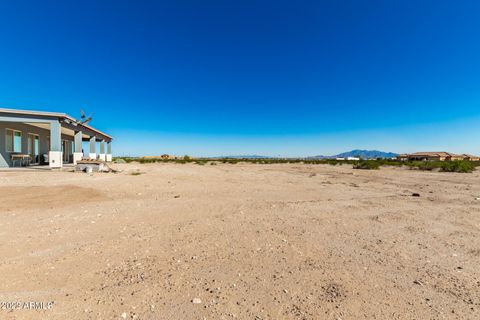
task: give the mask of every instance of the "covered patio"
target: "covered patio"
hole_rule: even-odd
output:
[[[112,137],[64,113],[47,112],[0,108],[0,167],[9,167],[39,165],[47,165],[51,168],[60,168],[65,164],[70,163],[74,164],[78,161],[85,158],[106,161],[112,161]],[[87,142],[88,150],[83,150],[83,142]]]

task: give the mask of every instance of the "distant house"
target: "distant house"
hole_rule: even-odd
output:
[[[464,158],[464,160],[475,161],[480,161],[480,156],[478,156],[467,154],[463,154]]]
[[[397,160],[404,161],[446,161],[465,160],[476,161],[480,160],[480,157],[472,155],[464,154],[457,154],[441,151],[443,152],[418,152],[410,154],[401,154],[397,156]]]

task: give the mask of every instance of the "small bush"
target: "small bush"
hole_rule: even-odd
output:
[[[374,170],[379,169],[380,165],[377,161],[371,160],[362,160],[352,166],[354,167],[352,168],[357,169]]]
[[[112,159],[114,163],[129,163],[137,160],[137,158],[133,157],[115,157]]]

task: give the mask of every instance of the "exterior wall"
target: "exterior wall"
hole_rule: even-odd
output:
[[[50,136],[50,130],[40,128],[22,123],[14,122],[0,122],[0,167],[8,167],[12,166],[12,162],[10,158],[10,152],[6,152],[6,129],[12,129],[17,130],[22,132],[22,149],[21,153],[28,154],[28,134],[30,133],[39,135],[39,151],[41,158],[43,154],[48,154],[49,150],[46,148],[48,147],[47,140]],[[62,133],[62,140],[73,141],[73,137],[64,135]]]

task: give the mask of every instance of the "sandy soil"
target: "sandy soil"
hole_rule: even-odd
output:
[[[347,166],[222,164],[201,166],[193,164],[131,164],[116,166],[124,171],[118,174],[93,174],[39,171],[0,171],[0,300],[2,304],[0,319],[368,319],[480,319],[480,199],[480,172],[465,174],[414,171],[390,168],[373,171],[354,170]],[[10,302],[20,302],[12,311]],[[38,302],[33,307],[24,302]],[[411,197],[417,191],[421,197]]]

